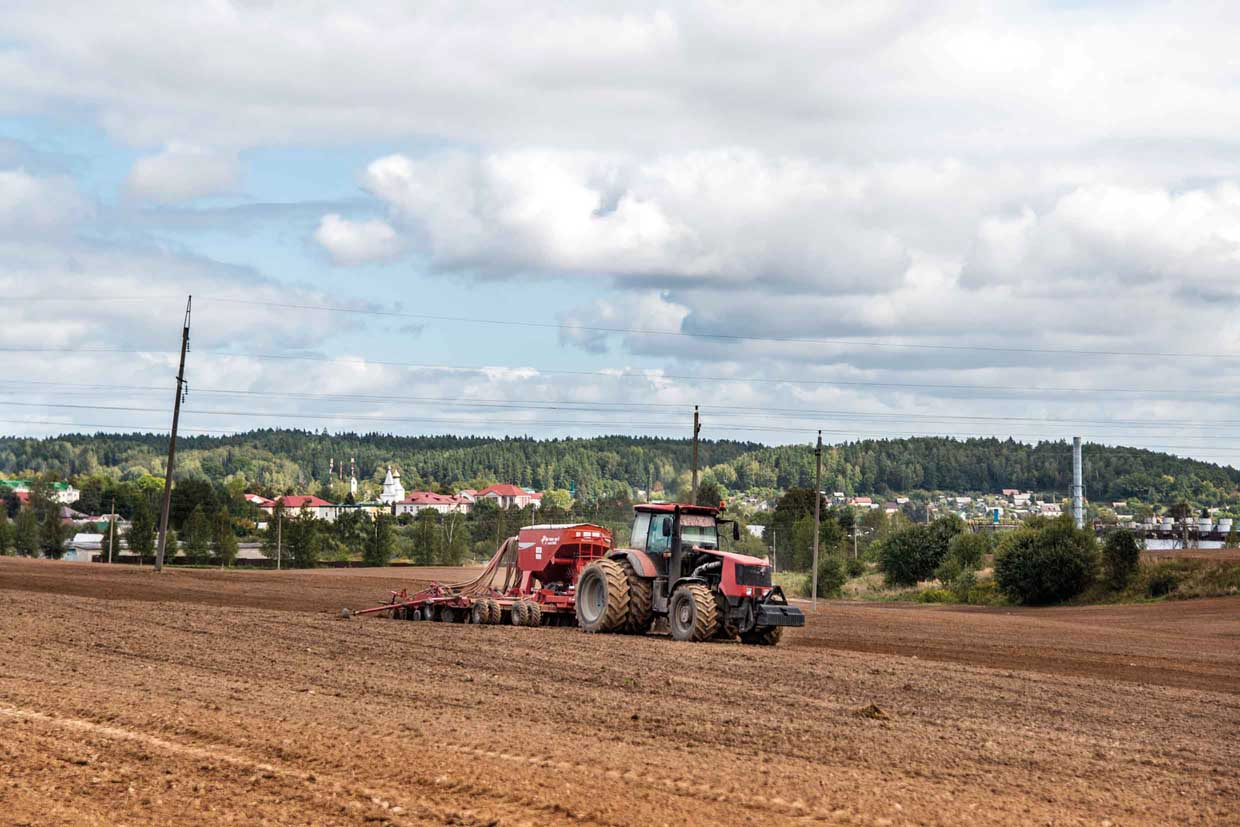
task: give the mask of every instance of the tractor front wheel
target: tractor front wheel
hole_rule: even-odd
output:
[[[611,632],[622,630],[629,619],[630,599],[629,585],[624,569],[617,561],[609,559],[599,559],[587,566],[579,576],[576,591],[576,613],[579,626],[588,633]]]
[[[668,621],[670,633],[674,640],[696,642],[708,640],[716,634],[719,622],[716,602],[710,590],[703,583],[688,583],[677,588],[673,595],[669,608]]]

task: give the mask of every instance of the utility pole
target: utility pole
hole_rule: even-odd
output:
[[[853,551],[853,560],[857,559],[857,527],[855,514],[852,529]]]
[[[775,573],[777,569],[777,555],[776,532],[775,524],[770,524],[771,534],[771,565],[772,573]]]
[[[697,505],[698,484],[699,480],[698,473],[698,446],[700,427],[699,407],[694,405],[692,455],[691,504]]]
[[[107,562],[111,565],[113,556],[113,551],[115,544],[115,523],[116,519],[115,504],[115,498],[113,498],[109,524],[109,543],[108,558]]]
[[[1074,522],[1077,529],[1083,528],[1083,494],[1082,471],[1082,438],[1076,435],[1073,439],[1073,479],[1072,506]]]
[[[188,296],[185,312],[177,382],[167,464],[158,538],[157,550],[154,568],[156,572],[162,571],[165,549],[175,458],[175,450],[180,408],[184,393],[184,381],[185,362],[190,330],[192,296]]]
[[[819,546],[821,499],[822,433],[819,429],[817,438],[816,459],[814,526],[811,579],[812,587],[812,604],[815,612],[817,608],[817,577],[819,565]]]
[[[279,508],[277,516],[277,570],[281,570],[282,546],[282,522],[283,508]]]

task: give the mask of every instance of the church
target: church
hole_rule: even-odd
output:
[[[399,471],[395,471],[389,466],[382,485],[382,491],[379,496],[379,500],[384,503],[391,505],[399,502],[405,499],[406,493],[404,488],[400,481],[400,476]]]

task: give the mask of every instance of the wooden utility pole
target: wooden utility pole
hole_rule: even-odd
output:
[[[113,497],[109,525],[109,532],[108,563],[112,563],[113,553],[115,545],[115,524],[116,520],[115,501]]]
[[[819,548],[821,505],[822,432],[818,430],[816,453],[816,460],[814,526],[811,580],[812,586],[812,605],[815,612],[817,608],[817,579],[819,564]]]
[[[188,296],[185,312],[177,382],[166,472],[155,563],[154,568],[156,572],[162,571],[165,549],[175,458],[175,450],[180,408],[184,393],[184,382],[185,362],[190,330],[192,296]]]
[[[697,505],[698,484],[699,482],[698,459],[698,438],[701,425],[700,426],[699,407],[694,405],[692,455],[691,503]]]
[[[277,513],[277,570],[281,570],[282,548],[282,522],[283,508],[278,508]]]

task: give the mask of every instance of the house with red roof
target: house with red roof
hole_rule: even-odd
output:
[[[463,496],[440,494],[428,491],[412,491],[406,497],[395,504],[394,513],[398,516],[404,514],[417,514],[423,510],[430,509],[442,514],[451,513],[468,513],[472,506],[472,502]]]
[[[476,499],[492,499],[503,509],[522,508],[531,505],[536,508],[540,506],[542,495],[511,484],[496,484],[488,487],[477,493]]]
[[[273,509],[275,504],[274,500],[262,496],[254,493],[247,493],[242,497],[247,503],[251,504],[268,513]]]

